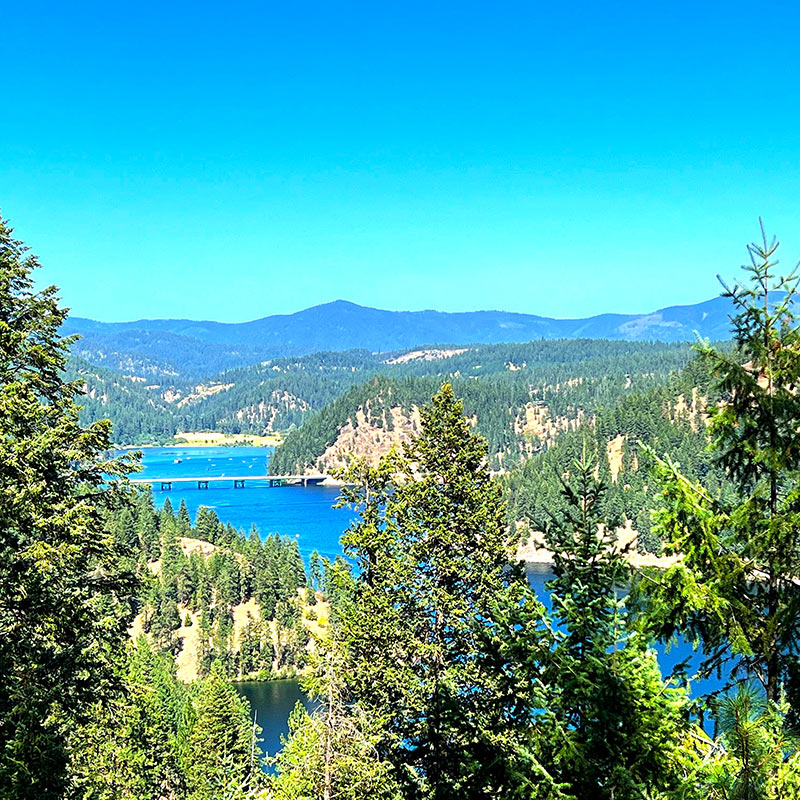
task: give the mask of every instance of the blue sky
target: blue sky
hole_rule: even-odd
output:
[[[241,320],[294,310],[338,298],[390,309],[503,309],[555,316],[580,316],[606,311],[634,312],[705,299],[719,292],[714,274],[735,275],[761,216],[784,243],[784,262],[800,255],[800,74],[797,62],[800,12],[788,4],[692,3],[203,3],[40,3],[33,0],[4,8],[0,65],[4,79],[0,129],[0,210],[43,261],[40,281],[56,283],[75,314],[108,320],[163,316]]]

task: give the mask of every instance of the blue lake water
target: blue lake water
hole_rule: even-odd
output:
[[[271,487],[264,481],[246,480],[244,488],[233,488],[233,482],[211,483],[209,489],[198,489],[196,483],[178,483],[163,491],[157,483],[153,488],[153,498],[158,509],[168,497],[175,511],[183,499],[193,519],[200,506],[213,507],[221,521],[247,531],[255,523],[262,537],[275,533],[296,538],[301,553],[306,561],[313,550],[331,559],[341,552],[338,541],[351,518],[350,510],[332,508],[339,494],[337,488],[317,486],[293,486]],[[143,471],[136,477],[161,478],[197,477],[203,479],[214,477],[257,475],[269,474],[268,465],[271,448],[245,447],[175,447],[169,448],[148,448],[143,451]],[[263,732],[261,746],[264,753],[274,754],[280,745],[280,737],[288,732],[287,717],[297,701],[304,697],[295,681],[280,681],[269,684],[239,683],[236,688],[249,700]],[[546,565],[529,565],[527,571],[529,581],[545,605],[549,605],[545,584],[551,575]],[[687,643],[680,643],[667,653],[664,647],[659,646],[659,660],[664,673],[693,652]],[[718,687],[718,682],[710,681],[694,687],[696,691],[709,691]],[[695,653],[692,661],[696,664],[699,657]]]
[[[314,486],[292,486],[270,487],[265,481],[247,480],[243,488],[234,488],[232,480],[219,483],[211,482],[208,489],[198,489],[196,483],[174,483],[171,490],[161,490],[159,483],[153,486],[153,498],[159,509],[168,497],[175,511],[183,499],[193,519],[199,507],[204,506],[214,509],[221,521],[247,531],[255,523],[262,537],[275,533],[296,538],[301,553],[306,560],[314,549],[331,559],[340,552],[339,540],[350,519],[350,513],[344,509],[332,509],[340,491],[336,487]],[[146,448],[143,452],[143,472],[133,477],[158,478],[246,476],[268,474],[268,462],[273,448],[255,447],[171,447],[167,448]]]
[[[282,745],[281,739],[288,731],[287,719],[299,701],[308,709],[312,709],[312,704],[302,690],[296,680],[278,680],[265,682],[237,682],[233,684],[239,693],[249,701],[256,724],[261,728],[259,745],[264,755],[273,756],[279,751]]]

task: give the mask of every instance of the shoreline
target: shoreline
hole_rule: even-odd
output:
[[[680,558],[676,556],[657,555],[650,553],[640,553],[636,547],[638,535],[628,520],[626,525],[617,529],[617,544],[621,549],[626,550],[624,557],[633,569],[644,569],[651,568],[666,570],[678,562]],[[535,564],[549,566],[553,563],[552,553],[545,545],[541,532],[529,532],[517,548],[516,555],[519,560],[526,564]]]
[[[207,447],[228,447],[232,449],[239,447],[276,447],[283,443],[283,436],[279,433],[262,435],[234,434],[225,434],[218,432],[187,432],[174,435],[176,439],[181,439],[181,441],[172,441],[164,444],[114,445],[114,449],[123,450],[136,450],[158,448]]]

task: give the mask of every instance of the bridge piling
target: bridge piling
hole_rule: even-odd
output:
[[[219,476],[207,475],[165,478],[134,478],[129,480],[131,484],[146,484],[155,487],[159,486],[162,491],[172,491],[174,483],[194,485],[200,490],[208,490],[211,482],[233,484],[234,488],[239,489],[245,488],[246,481],[263,481],[270,487],[296,486],[307,487],[316,486],[324,482],[327,476],[323,474],[317,475],[289,474],[283,475],[252,475],[241,475]]]

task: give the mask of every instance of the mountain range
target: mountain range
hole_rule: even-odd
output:
[[[320,351],[342,351],[359,347],[374,352],[388,352],[426,345],[455,345],[523,342],[541,339],[572,339],[576,338],[676,342],[694,340],[695,336],[717,340],[729,338],[731,303],[727,298],[717,297],[698,304],[666,307],[646,314],[603,314],[579,319],[558,319],[529,314],[499,311],[449,312],[434,311],[391,311],[361,306],[341,299],[286,315],[274,315],[243,323],[227,323],[181,319],[140,320],[128,322],[102,322],[80,317],[68,317],[63,327],[63,334],[81,334],[72,352],[94,364],[143,377],[191,379],[281,356],[299,356]]]

